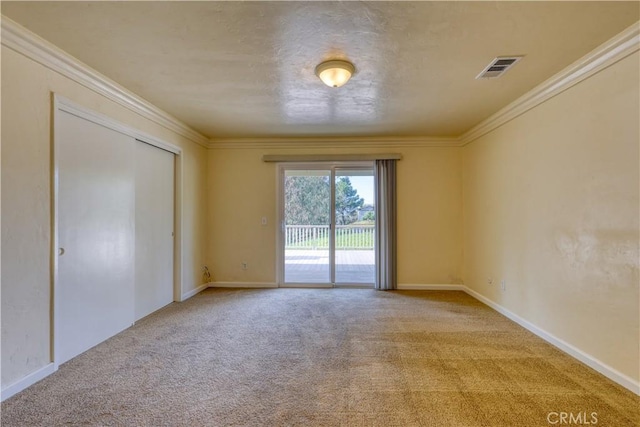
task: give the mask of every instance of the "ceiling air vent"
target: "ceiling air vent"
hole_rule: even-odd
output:
[[[476,76],[476,79],[493,78],[499,77],[503,74],[520,60],[522,59],[522,56],[512,56],[510,57],[498,57],[491,61],[491,63],[486,67],[483,70],[480,74]]]

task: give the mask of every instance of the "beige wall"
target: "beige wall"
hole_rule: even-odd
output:
[[[183,292],[193,289],[200,284],[206,234],[206,208],[204,186],[206,179],[206,150],[166,129],[128,110],[3,46],[2,51],[2,170],[2,278],[1,300],[2,346],[2,388],[50,363],[50,306],[51,284],[50,278],[51,202],[51,92],[57,93],[71,100],[182,148],[183,152],[183,243]]]
[[[564,92],[472,143],[464,148],[464,280],[466,285],[528,321],[601,361],[635,381],[639,379],[639,179],[639,58],[637,52]],[[506,292],[501,292],[499,282],[506,279]],[[486,283],[489,276],[495,280],[493,286]]]
[[[209,151],[209,217],[211,237],[209,242],[208,263],[212,268],[213,280],[219,282],[249,282],[272,283],[276,282],[276,164],[262,162],[262,154],[298,154],[398,152],[404,156],[398,164],[398,279],[400,284],[441,284],[460,283],[462,263],[462,239],[461,148],[422,147],[418,148],[340,149],[214,149]],[[261,216],[268,216],[268,226],[261,226]],[[241,268],[241,261],[247,261],[249,267],[245,272]]]

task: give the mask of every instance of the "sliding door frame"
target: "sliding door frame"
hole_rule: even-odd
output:
[[[335,253],[336,222],[335,213],[335,185],[336,171],[341,169],[354,170],[369,170],[374,171],[374,163],[370,161],[339,161],[329,162],[320,161],[316,162],[302,162],[278,163],[277,168],[276,186],[277,192],[277,220],[275,229],[276,235],[276,282],[279,287],[329,288],[344,286],[355,287],[371,287],[367,284],[354,284],[340,283],[336,284]],[[284,209],[285,201],[284,186],[285,174],[286,170],[313,170],[330,171],[330,221],[329,254],[330,281],[326,283],[285,283],[285,213]]]

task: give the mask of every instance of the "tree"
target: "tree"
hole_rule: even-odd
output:
[[[375,221],[375,212],[373,211],[369,211],[364,215],[362,219],[366,221]]]
[[[285,176],[285,213],[286,225],[319,225],[328,224],[330,220],[330,188],[328,176]]]
[[[330,224],[330,184],[328,176],[285,176],[285,213],[286,225],[319,225]],[[357,221],[357,212],[364,204],[364,199],[359,196],[356,189],[354,189],[348,177],[340,177],[336,183],[335,190],[336,224],[341,225],[346,225]]]
[[[357,219],[357,212],[364,204],[364,199],[359,196],[356,189],[353,188],[351,183],[349,177],[340,177],[336,183],[335,192],[336,221],[338,225],[346,225],[356,221]]]

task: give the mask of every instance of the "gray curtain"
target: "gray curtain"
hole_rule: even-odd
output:
[[[397,288],[396,231],[397,216],[396,211],[396,160],[375,160],[375,181],[376,203],[375,210],[376,220],[375,241],[376,273],[375,288],[379,290],[391,290]]]

